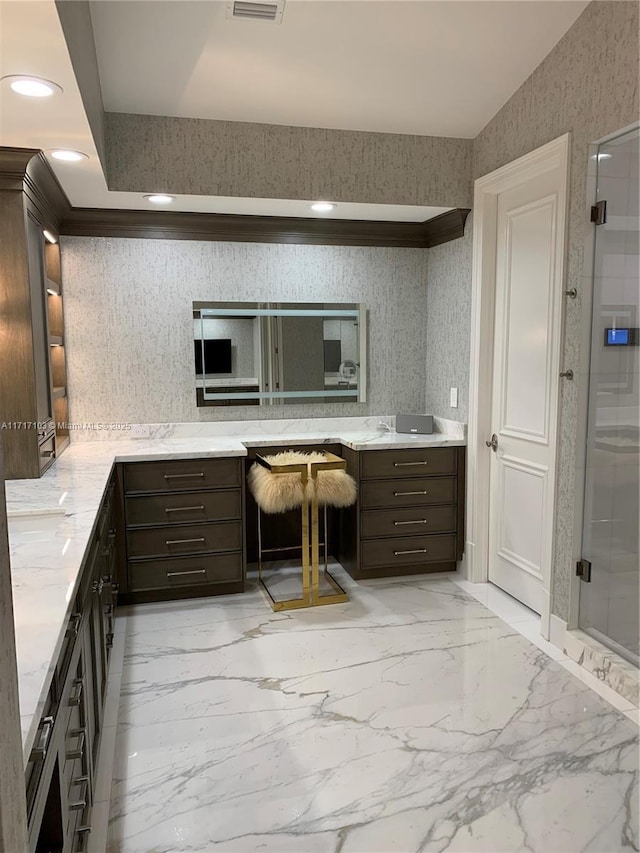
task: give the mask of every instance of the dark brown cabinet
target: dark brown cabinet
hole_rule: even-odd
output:
[[[132,603],[238,592],[244,590],[245,544],[243,459],[238,458],[201,459],[127,463],[121,466],[120,475],[124,497],[123,516],[126,572],[122,576],[123,601]]]
[[[3,306],[2,331],[0,338],[0,416],[6,479],[40,477],[68,444],[68,411],[67,407],[59,244],[45,241],[44,230],[56,240],[58,221],[42,184],[50,185],[54,192],[62,193],[43,156],[34,150],[0,148],[0,300]]]
[[[35,743],[26,770],[27,813],[29,824],[29,848],[32,853],[83,853],[87,848],[90,830],[96,767],[103,723],[103,713],[112,638],[116,588],[114,577],[116,554],[116,533],[114,525],[114,486],[112,482],[107,489],[85,555],[78,589],[69,618]]]
[[[389,450],[357,452],[344,448],[343,455],[347,462],[347,470],[359,481],[358,500],[355,506],[341,512],[338,551],[339,560],[355,579],[417,573],[454,570],[463,553],[464,543],[465,447]]]

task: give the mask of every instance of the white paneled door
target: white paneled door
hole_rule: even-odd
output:
[[[540,614],[548,608],[552,554],[558,388],[563,280],[562,236],[558,229],[564,229],[564,189],[567,173],[559,164],[553,169],[514,181],[496,195],[495,307],[491,415],[491,436],[485,436],[485,453],[490,454],[488,579]]]

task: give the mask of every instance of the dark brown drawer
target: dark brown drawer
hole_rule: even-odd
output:
[[[160,495],[130,496],[126,497],[126,526],[206,521],[241,518],[242,503],[240,489],[169,494]]]
[[[456,560],[455,534],[441,534],[432,536],[412,537],[401,537],[385,539],[369,540],[362,542],[361,549],[362,556],[361,563],[363,569],[377,567],[388,567],[433,562],[448,562]]]
[[[441,477],[439,478],[403,479],[362,482],[360,493],[360,504],[362,509],[379,508],[387,508],[445,503],[455,503],[456,495],[456,479],[452,477]]]
[[[131,591],[139,591],[196,585],[202,585],[242,580],[242,554],[238,553],[148,561],[137,563],[129,563],[129,587]]]
[[[198,459],[129,463],[124,466],[125,492],[186,491],[241,486],[240,458],[213,459]]]
[[[394,510],[374,510],[366,511],[361,514],[361,538],[366,539],[391,536],[410,536],[437,533],[456,532],[456,506],[436,506],[427,508],[416,507]]]
[[[456,448],[443,448],[421,449],[412,450],[364,451],[361,455],[361,479],[367,479],[421,477],[433,475],[456,474]]]
[[[193,553],[201,553],[242,549],[242,524],[238,521],[220,522],[176,527],[144,528],[127,531],[128,558],[177,556]]]

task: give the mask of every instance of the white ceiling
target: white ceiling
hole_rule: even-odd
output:
[[[588,4],[579,0],[349,0],[287,0],[281,24],[225,17],[225,0],[118,0],[92,0],[91,8],[105,108],[111,111],[369,131],[473,138],[478,133],[549,52]]]
[[[432,135],[475,135],[469,119],[484,124],[544,56],[587,4],[581,0],[504,0],[414,0],[288,0],[282,25],[226,20],[218,2],[109,0],[92,4],[106,109],[304,125],[428,133]],[[45,100],[21,98],[0,81],[0,145],[48,149],[68,146],[89,154],[89,160],[74,165],[50,161],[73,206],[142,209],[150,207],[140,193],[110,192],[100,165],[53,0],[0,0],[0,75],[30,74],[57,81],[65,93]],[[313,216],[308,201],[182,196],[169,209],[180,211],[302,216]],[[341,204],[331,218],[422,221],[444,212],[446,208],[382,205]],[[463,54],[471,41],[472,20],[480,41],[486,28],[500,30],[499,49],[483,47],[484,61],[474,60],[492,80],[483,96],[478,94],[473,62]],[[455,84],[449,80],[451,70],[458,81],[458,101],[444,99],[435,90]],[[431,128],[420,130],[409,124],[416,109]],[[436,72],[432,59],[436,54],[450,60]],[[478,101],[483,100],[486,118],[477,118]],[[429,19],[428,30],[418,32],[417,21]],[[464,132],[449,129],[454,122],[466,123]],[[538,53],[532,58],[531,43],[536,41]],[[526,69],[520,68],[523,55],[529,57]],[[431,77],[415,70],[430,67]],[[381,126],[365,125],[375,119]]]

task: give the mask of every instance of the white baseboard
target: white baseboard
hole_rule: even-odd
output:
[[[479,577],[479,567],[477,566],[476,553],[476,544],[468,540],[465,542],[465,552],[463,564],[464,577],[471,582],[475,583],[486,582],[488,578],[484,577]]]
[[[567,630],[567,622],[557,616],[552,614],[549,619],[549,641],[555,646],[563,651],[565,648],[565,638]]]

